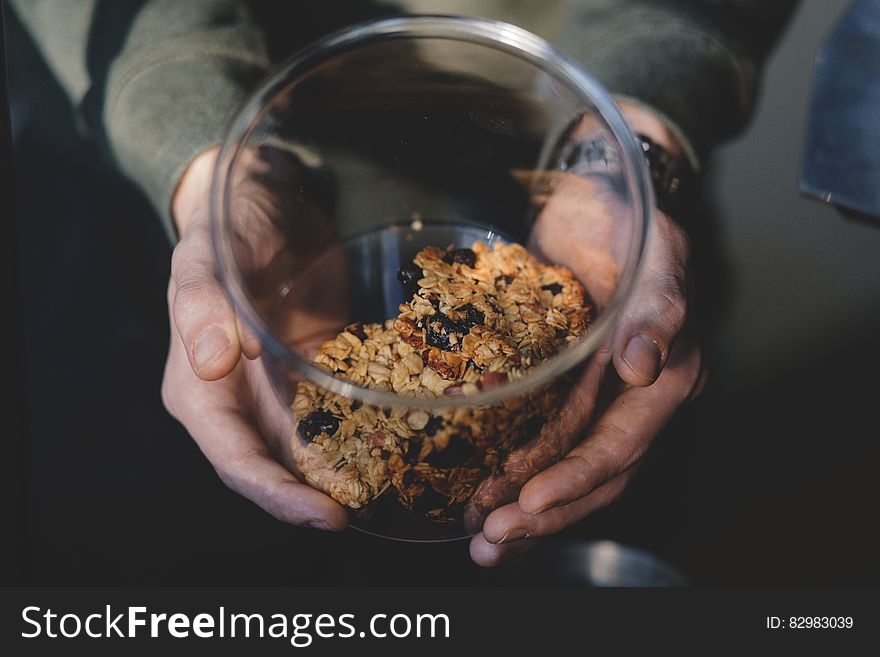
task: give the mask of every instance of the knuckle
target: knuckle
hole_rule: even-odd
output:
[[[593,446],[602,462],[605,463],[606,481],[623,472],[629,468],[643,456],[647,448],[647,444],[643,441],[634,441],[632,433],[612,422],[606,420],[599,423],[595,429],[595,434],[598,439]]]
[[[177,275],[189,268],[193,262],[206,262],[211,260],[211,244],[209,227],[198,223],[188,227],[185,233],[172,252],[171,265],[172,275]]]
[[[281,479],[264,490],[259,497],[258,505],[275,518],[286,523],[291,521],[289,507],[284,502],[284,491],[288,489],[296,482],[291,479]]]
[[[670,325],[678,329],[682,327],[686,321],[688,309],[688,301],[684,282],[679,276],[668,276],[662,283],[658,293],[658,302],[661,315],[666,318]]]
[[[609,447],[604,444],[606,440],[618,442],[626,437],[625,432],[613,425],[597,425],[594,429],[592,442],[585,449],[569,454],[565,460],[572,459],[576,464],[577,487],[581,494],[585,494],[603,484],[626,467],[625,458],[620,455],[618,451]]]
[[[664,220],[661,227],[661,232],[666,243],[670,251],[683,262],[688,262],[691,252],[691,239],[689,235],[682,226],[670,217],[664,215]]]
[[[215,299],[213,285],[203,280],[191,279],[182,282],[176,287],[173,304],[173,313],[175,321],[179,323],[188,319],[192,313],[209,307]]]
[[[672,232],[673,238],[673,242],[675,249],[683,263],[687,263],[690,259],[692,251],[692,240],[688,233],[678,224],[674,224],[674,228]]]
[[[587,453],[577,453],[573,452],[566,456],[562,461],[573,465],[571,476],[573,476],[572,489],[577,491],[580,494],[584,494],[590,486],[590,482],[596,478],[594,474],[599,470],[599,466],[591,455]]]

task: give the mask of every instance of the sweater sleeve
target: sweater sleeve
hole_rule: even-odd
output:
[[[578,60],[614,94],[650,107],[666,120],[682,141],[691,160],[698,165],[716,144],[735,135],[746,126],[755,106],[762,64],[798,4],[797,0],[580,0],[566,0],[569,18],[557,41],[559,47]]]
[[[155,207],[173,238],[175,233],[170,215],[171,199],[184,169],[197,155],[220,141],[231,116],[269,67],[264,36],[241,1],[229,0],[64,0],[10,0],[84,121],[102,137],[121,171],[141,187]]]

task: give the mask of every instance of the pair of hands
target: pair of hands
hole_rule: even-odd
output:
[[[658,432],[683,402],[696,394],[702,385],[700,349],[686,326],[689,291],[689,242],[682,228],[658,210],[648,238],[644,266],[614,332],[581,374],[562,413],[530,444],[508,457],[504,476],[484,482],[466,516],[466,523],[476,532],[469,547],[474,562],[490,567],[534,544],[537,538],[555,533],[615,501],[625,489]],[[207,152],[195,160],[182,178],[172,208],[181,239],[174,250],[168,296],[171,321],[171,343],[161,390],[167,410],[185,426],[226,485],[286,523],[333,531],[346,528],[347,512],[327,496],[301,482],[279,462],[291,427],[269,421],[261,410],[270,394],[254,384],[261,344],[237,319],[216,277],[209,231],[208,192],[215,153]],[[592,262],[584,252],[595,236],[577,234],[578,215],[584,211],[575,192],[550,196],[532,238],[549,259],[563,263]],[[641,109],[624,107],[630,125],[673,151],[677,146],[663,124]],[[255,224],[270,223],[275,209],[269,195],[246,208],[255,215]]]

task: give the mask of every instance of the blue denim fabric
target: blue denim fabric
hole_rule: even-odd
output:
[[[880,218],[880,0],[857,0],[829,36],[817,59],[811,109],[804,152],[801,188],[806,194],[859,214]]]

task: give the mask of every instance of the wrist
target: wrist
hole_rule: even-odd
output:
[[[658,115],[646,108],[623,101],[618,102],[625,120],[637,139],[646,165],[654,193],[655,203],[659,209],[681,221],[691,205],[698,180],[694,167],[675,131]],[[579,174],[600,174],[609,169],[618,169],[622,166],[621,155],[611,144],[598,125],[595,117],[588,114],[574,122],[561,138],[557,151],[559,168]]]

